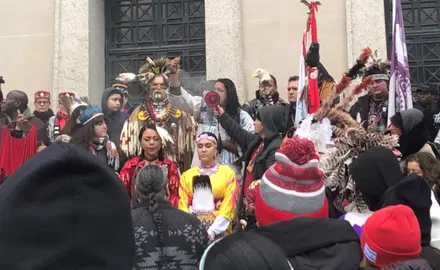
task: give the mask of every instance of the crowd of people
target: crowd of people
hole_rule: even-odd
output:
[[[259,82],[254,98],[241,106],[234,82],[227,78],[205,81],[202,96],[197,96],[181,85],[180,59],[148,59],[137,73],[121,73],[103,93],[100,106],[94,105],[85,97],[78,97],[72,92],[59,92],[56,112],[52,111],[50,91],[37,91],[34,96],[35,112],[31,110],[27,95],[19,90],[10,90],[1,102],[0,124],[3,128],[0,138],[0,265],[5,269],[202,269],[207,270],[242,269],[276,270],[305,269],[440,269],[440,120],[437,91],[422,83],[415,91],[414,107],[388,116],[389,64],[364,49],[355,65],[337,83],[321,63],[306,63],[318,73],[319,109],[297,123],[297,101],[308,97],[298,88],[299,76],[292,76],[285,83],[289,99],[283,101],[278,92],[279,83],[274,75],[259,77],[266,70],[258,69]],[[140,84],[148,90],[141,104],[129,103],[130,86]]]

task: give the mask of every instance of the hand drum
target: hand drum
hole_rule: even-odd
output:
[[[208,106],[212,107],[216,107],[220,102],[220,97],[218,93],[214,91],[209,91],[205,96],[205,101]]]

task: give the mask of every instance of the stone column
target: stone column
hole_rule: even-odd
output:
[[[246,93],[244,89],[243,60],[242,55],[242,36],[240,0],[205,0],[205,24],[206,46],[206,61],[207,79],[215,79],[223,77],[230,78],[235,83],[240,101],[242,102],[246,100]]]
[[[387,55],[386,36],[384,5],[384,1],[372,0],[350,0],[346,2],[346,16],[347,38],[348,67],[350,67],[354,64],[362,49],[369,46],[373,51],[378,50],[379,57],[386,59]]]
[[[55,33],[53,79],[53,88],[54,94],[64,91],[73,91],[79,96],[88,96],[95,104],[98,100],[99,94],[104,90],[105,50],[104,8],[104,0],[55,0]],[[52,98],[56,100],[57,94]],[[103,27],[98,28],[99,24]]]

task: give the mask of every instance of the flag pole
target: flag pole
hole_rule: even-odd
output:
[[[296,125],[310,113],[314,113],[320,107],[319,96],[319,91],[317,81],[317,74],[318,72],[316,67],[307,67],[305,62],[306,54],[312,41],[318,43],[317,32],[317,28],[315,14],[318,8],[318,5],[322,5],[321,1],[311,0],[300,0],[307,8],[307,15],[308,13],[306,28],[302,37],[300,60],[299,67],[299,78],[297,99],[297,103],[295,119],[295,123]]]
[[[403,16],[402,11],[401,0],[393,0],[393,12],[392,43],[392,49],[390,71],[389,91],[388,114],[387,125],[390,125],[390,118],[397,112],[412,108],[412,100],[411,85],[407,52]]]

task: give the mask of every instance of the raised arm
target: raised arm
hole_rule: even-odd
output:
[[[203,98],[199,96],[194,96],[189,93],[182,87],[170,87],[168,90],[168,94],[170,103],[177,108],[187,113],[191,114],[194,118],[198,119]]]
[[[249,132],[244,129],[231,118],[228,114],[224,112],[223,108],[217,106],[217,110],[219,113],[219,122],[233,141],[234,141],[243,149],[247,149],[248,144],[258,136],[258,135]]]

